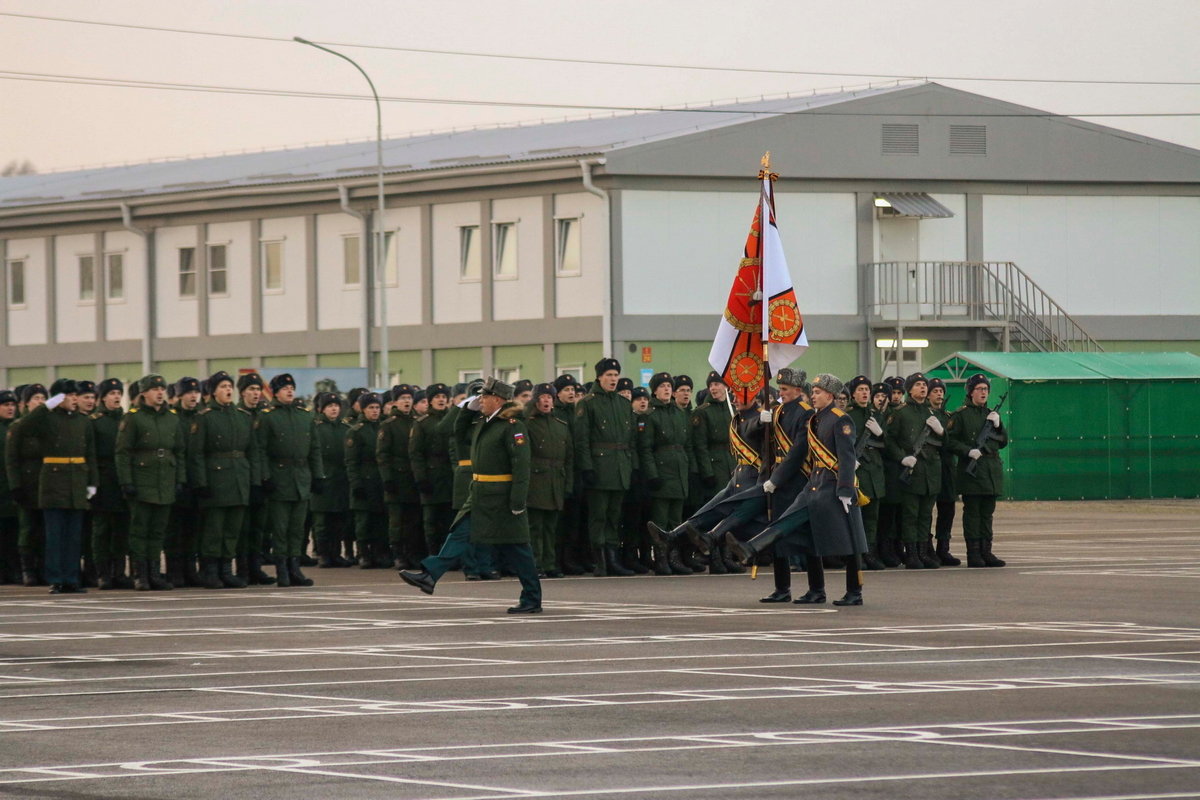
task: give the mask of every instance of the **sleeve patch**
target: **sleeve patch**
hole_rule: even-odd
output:
[[[514,440],[517,445],[525,445],[525,433],[519,432],[514,433]]]
[[[851,424],[848,422],[842,426],[842,433],[847,436],[852,435],[853,429]]]
[[[198,422],[193,422],[190,428],[190,433],[193,434],[197,433],[198,429]]]

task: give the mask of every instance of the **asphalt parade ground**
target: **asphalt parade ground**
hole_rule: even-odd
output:
[[[996,551],[1008,568],[867,572],[863,608],[764,606],[756,600],[771,590],[770,574],[546,580],[545,614],[506,617],[519,592],[515,580],[469,584],[452,574],[428,598],[403,584],[393,571],[307,570],[318,584],[308,589],[182,590],[160,593],[106,592],[51,598],[44,589],[0,588],[0,798],[508,798],[535,797],[721,798],[1200,798],[1200,502],[1002,504],[997,514]],[[829,574],[830,599],[841,594],[842,575]]]

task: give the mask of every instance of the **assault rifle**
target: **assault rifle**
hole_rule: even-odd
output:
[[[988,454],[987,445],[988,441],[1000,441],[1002,438],[990,420],[985,420],[984,424],[977,438],[975,447],[983,452],[984,454]],[[965,469],[967,475],[974,476],[978,465],[978,459],[969,459],[969,462]],[[998,412],[1003,405],[1007,397],[1008,391],[1000,399],[999,403],[990,411]]]
[[[909,454],[913,457],[919,459],[924,446],[932,431],[928,424],[923,424],[922,429],[919,433],[915,441],[913,451]],[[899,480],[906,485],[910,483],[913,467],[904,467],[899,476]]]
[[[855,457],[857,461],[861,461],[861,457],[868,445],[871,435],[865,424],[858,437],[855,448]],[[868,413],[867,420],[872,419],[871,414],[868,408]]]

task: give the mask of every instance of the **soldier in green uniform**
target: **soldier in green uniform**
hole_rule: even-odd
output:
[[[197,498],[189,490],[181,493],[173,506],[164,547],[166,554],[168,580],[175,586],[197,587],[202,585],[197,568],[202,520]],[[170,393],[174,395],[176,417],[183,432],[186,447],[187,434],[200,407],[201,394],[199,381],[192,377],[184,377],[171,386]]]
[[[451,435],[438,427],[448,409],[449,389],[445,384],[437,383],[427,387],[425,392],[429,402],[428,413],[414,422],[410,437],[409,452],[413,474],[420,496],[427,551],[434,554],[439,551],[454,518],[453,501],[454,467],[451,463],[450,450]]]
[[[588,560],[581,555],[589,550],[586,540],[586,525],[584,513],[585,488],[576,460],[572,486],[559,517],[558,528],[558,562],[566,576],[583,575],[586,570],[581,562]],[[557,377],[553,383],[556,393],[553,414],[566,422],[572,433],[573,442],[576,416],[575,394],[578,388],[578,381],[572,374],[567,373]]]
[[[92,544],[93,560],[98,570],[98,588],[102,590],[119,589],[132,589],[133,585],[126,575],[126,558],[128,554],[129,508],[123,495],[115,461],[116,444],[120,424],[124,414],[121,404],[125,386],[118,379],[108,378],[100,383],[97,390],[100,399],[99,408],[90,415],[96,445],[99,480],[97,493],[91,502],[92,518]]]
[[[247,582],[234,574],[232,567],[247,510],[252,496],[261,492],[257,440],[254,434],[254,419],[248,410],[234,406],[234,385],[232,377],[224,372],[217,372],[204,383],[212,399],[194,416],[188,431],[187,465],[189,488],[198,501],[203,517],[200,551],[203,567],[200,578],[203,586],[210,589],[246,588]]]
[[[41,445],[37,436],[25,435],[29,427],[25,420],[33,410],[45,403],[48,395],[43,384],[28,384],[22,387],[20,417],[10,425],[6,434],[5,467],[10,492],[17,505],[18,525],[18,547],[23,585],[27,587],[46,585],[44,574],[44,518],[37,501],[42,463]]]
[[[160,574],[160,567],[166,528],[171,508],[186,483],[185,439],[175,412],[166,403],[166,381],[161,375],[151,374],[138,380],[139,398],[120,423],[114,457],[122,492],[130,506],[129,549],[136,590],[170,590],[174,586]]]
[[[573,431],[576,451],[576,465],[587,491],[589,542],[594,563],[593,574],[598,577],[607,575],[607,552],[620,546],[619,527],[622,499],[629,487],[633,470],[637,463],[637,423],[630,401],[615,392],[621,364],[614,358],[605,358],[597,363],[595,369],[597,378],[590,392],[577,403],[576,420]]]
[[[326,480],[319,486],[314,486],[314,493],[310,501],[313,531],[319,568],[349,567],[350,561],[341,557],[343,542],[351,549],[353,545],[353,518],[349,508],[350,492],[345,463],[345,440],[350,426],[341,419],[342,408],[338,395],[333,392],[321,392],[314,399],[315,412],[314,431],[322,462],[322,470]]]
[[[251,492],[250,506],[242,518],[242,529],[237,548],[237,575],[249,585],[271,585],[276,583],[277,578],[269,575],[263,571],[270,545],[267,517],[267,495],[260,487]],[[240,399],[237,407],[246,411],[254,421],[267,404],[263,399],[264,381],[260,375],[255,372],[242,375],[237,379],[237,389]]]
[[[534,384],[531,380],[525,379],[520,379],[513,384],[514,388],[514,394],[513,401],[520,409],[525,409],[531,401],[533,397]]]
[[[672,377],[663,371],[650,379],[652,398],[650,402],[651,413],[643,419],[645,424],[638,438],[639,466],[650,491],[651,503],[651,520],[660,530],[672,530],[682,523],[684,502],[687,494],[689,474],[695,472],[696,460],[692,445],[690,416],[673,397]]]
[[[473,473],[470,457],[472,429],[469,425],[457,426],[458,416],[465,415],[473,419],[480,413],[467,407],[469,400],[480,393],[484,382],[481,378],[463,385],[463,399],[456,405],[450,405],[438,424],[438,433],[448,436],[450,457],[454,470],[451,507],[456,514],[468,500]],[[493,569],[491,555],[486,546],[472,545],[465,554],[463,568],[467,580],[498,580],[502,575]]]
[[[427,553],[423,532],[421,505],[409,453],[409,442],[416,415],[413,411],[413,400],[416,389],[407,383],[393,387],[392,394],[394,401],[392,410],[380,427],[377,449],[378,465],[384,488],[388,515],[388,535],[396,566],[414,564]]]
[[[941,462],[942,484],[935,505],[937,514],[935,523],[936,541],[935,557],[942,566],[960,566],[961,560],[953,556],[950,551],[951,533],[955,516],[957,493],[955,475],[955,461],[948,438],[944,438],[942,451],[940,455]],[[931,378],[930,382],[929,403],[932,410],[944,427],[948,425],[951,416],[946,406],[946,384],[941,378]]]
[[[85,512],[82,533],[82,568],[80,572],[81,585],[87,588],[98,588],[97,569],[93,560],[91,544],[92,540],[93,518],[92,510],[89,504],[89,509]],[[76,380],[77,396],[77,413],[90,418],[97,405],[96,387],[94,382],[87,380]]]
[[[692,433],[692,445],[698,474],[706,494],[710,497],[728,482],[736,465],[736,460],[730,448],[729,435],[731,421],[734,415],[732,404],[728,402],[728,389],[719,373],[712,371],[707,378],[708,397],[691,415]]]
[[[665,558],[657,559],[654,547],[646,527],[651,517],[651,507],[652,499],[641,469],[640,465],[631,472],[630,486],[623,498],[621,525],[622,539],[631,547],[636,546],[634,552],[628,553],[623,562],[626,567],[639,574],[671,575],[672,571]],[[635,439],[640,442],[650,410],[650,394],[645,386],[631,387],[628,394],[636,421]],[[625,392],[617,391],[624,396]]]
[[[255,425],[260,461],[260,474],[264,493],[267,497],[267,517],[277,582],[280,587],[313,585],[313,581],[302,573],[300,561],[304,539],[305,521],[313,486],[319,486],[324,478],[320,448],[316,438],[312,417],[303,407],[295,404],[295,380],[290,374],[282,373],[272,378],[269,387],[274,398],[270,406],[259,413]]]
[[[990,382],[984,374],[976,374],[967,379],[965,404],[953,414],[948,426],[951,451],[958,455],[957,483],[963,497],[963,528],[968,554],[968,567],[1003,567],[1007,563],[993,555],[993,517],[997,499],[1003,492],[1003,465],[998,452],[1008,445],[1008,436],[997,411],[989,409]],[[983,443],[979,443],[982,432],[990,422],[991,433]],[[976,465],[973,476],[967,471],[973,461]]]
[[[21,573],[19,564],[17,507],[12,497],[7,478],[6,470],[0,470],[0,583],[7,584],[20,582]],[[17,398],[14,392],[9,390],[0,390],[0,463],[3,462],[8,427],[15,421],[17,408]]]
[[[885,447],[883,455],[886,491],[880,505],[877,527],[877,540],[880,558],[888,568],[902,567],[904,561],[904,547],[901,534],[901,490],[898,478],[902,470],[898,461],[893,459]],[[887,390],[887,396],[883,408],[885,422],[890,413],[903,405],[904,383],[903,378],[893,376],[884,378],[883,383]]]
[[[859,491],[871,501],[861,509],[868,550],[862,556],[863,566],[868,570],[884,570],[886,565],[878,558],[877,529],[880,503],[886,492],[882,455],[884,447],[883,414],[873,406],[873,385],[866,375],[858,375],[847,384],[847,391],[850,397],[846,410],[847,415],[854,421],[856,436],[855,446],[858,463],[856,473]]]
[[[460,563],[470,544],[483,544],[491,547],[498,561],[516,574],[523,587],[518,605],[507,609],[510,614],[541,613],[541,587],[531,547],[527,504],[531,466],[529,435],[519,407],[512,403],[513,387],[490,377],[485,383],[481,395],[468,401],[479,416],[459,415],[456,425],[473,429],[471,456],[474,471],[470,497],[455,519],[449,536],[439,553],[423,560],[421,572],[400,571],[401,579],[430,595],[441,576]]]
[[[907,482],[901,473],[898,477],[901,505],[901,529],[906,548],[905,567],[909,569],[938,568],[941,564],[933,555],[928,543],[932,522],[932,511],[941,487],[941,470],[940,455],[945,429],[927,402],[929,383],[923,372],[909,375],[905,382],[909,400],[888,415],[885,432],[885,444],[888,455],[904,469],[911,470]],[[922,446],[918,449],[917,444],[925,428],[930,429]]]
[[[531,468],[528,502],[529,525],[533,554],[539,570],[539,577],[559,578],[564,576],[558,564],[557,539],[557,523],[567,495],[573,485],[574,446],[569,425],[554,413],[555,390],[551,384],[543,383],[534,387],[531,400],[525,410],[531,457]]]
[[[358,398],[360,414],[357,422],[350,426],[344,441],[344,459],[351,496],[350,507],[354,513],[360,569],[390,568],[394,563],[387,542],[387,514],[377,452],[382,404],[381,398],[373,392],[366,392]]]
[[[26,419],[26,435],[38,439],[42,460],[36,505],[42,510],[45,527],[45,576],[52,594],[86,592],[79,579],[83,518],[88,502],[97,492],[98,474],[96,467],[94,437],[89,419],[77,410],[77,387],[72,379],[59,379],[52,385],[50,399],[30,411]]]

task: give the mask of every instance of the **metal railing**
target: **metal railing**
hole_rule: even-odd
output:
[[[997,337],[1007,349],[1030,351],[1103,351],[1102,347],[1080,326],[1029,276],[1012,262],[883,262],[868,264],[867,311],[873,317],[898,321],[918,327],[922,321],[959,321],[978,327],[989,328],[988,322],[1001,331]]]

